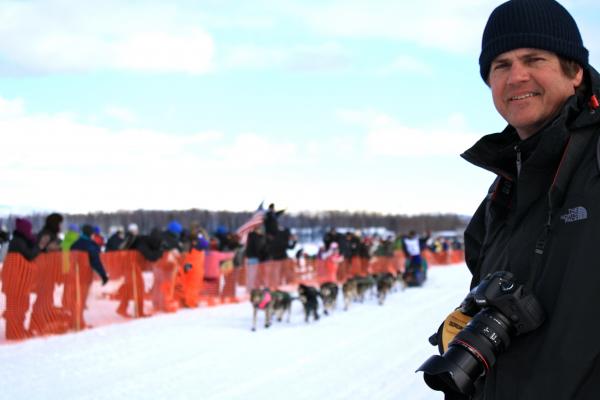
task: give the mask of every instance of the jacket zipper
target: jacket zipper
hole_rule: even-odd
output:
[[[516,162],[517,174],[517,178],[519,178],[521,170],[522,164],[521,155],[521,151],[519,145],[515,145],[514,150],[515,148],[516,154]]]

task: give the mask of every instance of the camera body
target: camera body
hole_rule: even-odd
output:
[[[545,314],[537,299],[522,285],[515,282],[511,273],[506,271],[498,271],[485,277],[465,298],[458,309],[463,313],[473,317],[448,345],[447,351],[440,356],[435,355],[429,358],[417,371],[424,371],[424,381],[433,389],[449,393],[471,394],[474,388],[474,382],[489,371],[495,363],[497,356],[508,348],[512,337],[527,333],[538,328],[544,322]]]

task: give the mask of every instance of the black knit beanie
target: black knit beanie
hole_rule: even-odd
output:
[[[492,61],[499,55],[505,52],[520,48],[536,48],[552,52],[564,58],[576,61],[585,69],[588,65],[588,51],[584,46],[579,30],[575,21],[566,9],[555,0],[511,0],[497,7],[490,15],[483,34],[481,54],[479,60],[481,76],[486,83]]]

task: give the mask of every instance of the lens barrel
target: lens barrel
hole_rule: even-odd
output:
[[[431,388],[438,391],[459,393],[465,395],[471,394],[474,388],[474,382],[481,376],[489,371],[496,361],[496,356],[507,348],[510,343],[510,333],[512,329],[510,321],[496,310],[487,308],[477,313],[464,329],[460,331],[449,345],[448,350],[441,356],[435,355],[429,358],[417,371],[423,371],[426,384]]]

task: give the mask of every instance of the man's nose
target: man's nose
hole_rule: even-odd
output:
[[[507,84],[516,84],[527,81],[530,77],[529,70],[525,64],[518,62],[514,62],[510,67],[508,79]]]

